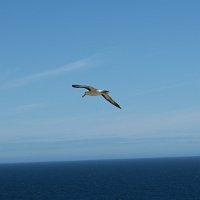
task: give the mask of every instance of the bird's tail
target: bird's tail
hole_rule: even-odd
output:
[[[102,93],[105,94],[109,94],[109,91],[106,90],[102,90]]]

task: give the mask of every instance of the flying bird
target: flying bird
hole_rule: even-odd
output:
[[[83,85],[72,85],[72,87],[77,88],[83,88],[87,89],[82,97],[87,96],[85,95],[93,96],[97,96],[101,95],[108,101],[115,106],[121,109],[121,108],[109,95],[108,96],[109,92],[108,90],[100,90],[95,88],[91,86]]]

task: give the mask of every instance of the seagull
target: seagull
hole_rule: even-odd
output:
[[[97,96],[101,95],[108,101],[115,106],[121,109],[121,107],[108,95],[109,91],[107,90],[100,90],[95,88],[91,86],[83,85],[72,85],[72,87],[77,88],[83,88],[87,89],[82,97],[87,96],[85,95],[93,96]]]

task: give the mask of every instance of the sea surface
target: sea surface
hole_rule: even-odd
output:
[[[87,161],[65,162],[32,163],[26,164],[0,164],[0,200],[114,200],[187,200],[200,200],[200,157],[193,157],[191,158],[174,158],[152,159],[107,160],[101,161]]]

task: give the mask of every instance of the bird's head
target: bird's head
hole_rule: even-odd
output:
[[[88,91],[85,91],[85,92],[82,97],[86,97],[84,96],[88,95]]]

